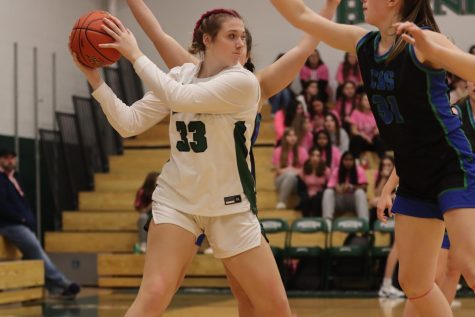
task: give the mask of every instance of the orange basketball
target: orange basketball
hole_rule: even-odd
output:
[[[98,44],[111,43],[115,40],[102,29],[103,22],[103,18],[111,16],[110,13],[103,11],[92,11],[80,17],[75,24],[69,36],[69,46],[71,50],[77,54],[77,58],[82,64],[91,68],[102,67],[110,65],[116,62],[121,56],[117,50],[108,48],[100,48]]]

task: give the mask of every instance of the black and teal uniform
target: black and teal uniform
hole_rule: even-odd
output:
[[[393,208],[394,212],[425,218],[441,218],[444,212],[451,209],[475,207],[475,158],[469,141],[461,126],[461,120],[451,112],[448,96],[445,71],[429,68],[418,61],[413,46],[409,44],[394,60],[388,61],[389,52],[382,55],[377,54],[380,37],[380,32],[369,32],[357,43],[357,54],[365,89],[382,138],[389,148],[394,151],[396,171],[399,177],[399,186]]]

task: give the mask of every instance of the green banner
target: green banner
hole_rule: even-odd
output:
[[[435,15],[446,15],[448,10],[458,15],[475,15],[475,0],[432,0],[432,4],[433,10]],[[364,22],[364,17],[362,7],[362,2],[359,0],[343,0],[338,9],[337,16],[337,20],[339,23],[352,24],[358,24]]]

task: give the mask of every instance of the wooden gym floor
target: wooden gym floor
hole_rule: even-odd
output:
[[[42,316],[53,317],[118,317],[123,315],[135,297],[136,290],[122,290],[84,289],[80,296],[74,301],[51,299],[24,304],[8,305],[0,306],[0,317],[38,317]],[[404,303],[404,299],[352,298],[337,299],[333,298],[290,298],[292,310],[300,317],[396,317],[401,316]],[[237,317],[236,301],[230,295],[222,294],[180,294],[176,295],[171,305],[163,317]],[[455,317],[475,317],[475,298],[463,298],[457,300],[454,312]]]

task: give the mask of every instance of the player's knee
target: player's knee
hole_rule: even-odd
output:
[[[433,287],[434,281],[430,279],[425,280],[418,278],[412,274],[405,274],[400,272],[398,277],[399,283],[404,292],[408,298],[416,298],[424,294]]]
[[[288,316],[290,309],[287,297],[285,292],[273,292],[264,300],[260,301],[260,308],[259,310],[262,316]]]
[[[141,290],[140,295],[142,295],[142,299],[145,303],[144,304],[151,309],[155,308],[157,309],[166,302],[165,298],[171,298],[176,290],[176,282],[172,279],[158,276],[148,280],[143,282],[141,286]],[[156,299],[164,299],[162,300],[158,300]]]

